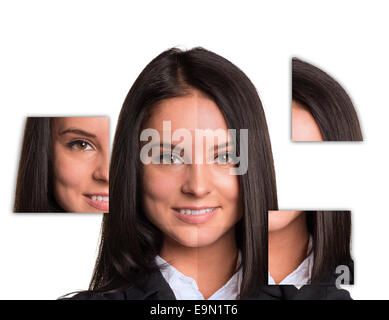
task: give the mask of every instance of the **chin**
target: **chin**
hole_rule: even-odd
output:
[[[277,231],[282,229],[288,225],[289,221],[284,218],[286,217],[282,217],[276,216],[278,217],[269,217],[268,224],[268,231],[270,232]]]
[[[197,248],[206,247],[211,245],[217,242],[220,237],[211,230],[200,230],[196,228],[195,230],[183,230],[178,234],[170,236],[181,245],[185,247],[192,248]]]
[[[274,212],[268,215],[268,231],[271,232],[282,230],[288,226],[301,216],[301,211],[281,211],[277,212]]]
[[[170,236],[172,238],[180,245],[185,247],[192,248],[199,248],[208,246],[215,242],[216,240],[208,235],[207,236],[203,236],[199,234],[198,230],[193,230],[195,231],[186,231],[179,234],[175,234]]]
[[[272,224],[269,224],[268,232],[270,233],[273,232],[278,231],[283,229],[283,226],[282,225],[280,226]]]

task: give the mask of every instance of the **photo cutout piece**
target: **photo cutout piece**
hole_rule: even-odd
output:
[[[46,212],[105,213],[109,212],[109,117],[82,117],[27,117],[21,151],[16,187],[14,207],[14,212]]]
[[[339,289],[339,285],[349,285],[354,284],[354,264],[351,255],[351,211],[268,211],[268,285],[292,285],[298,288],[307,285],[324,285],[335,286]]]
[[[291,116],[292,142],[311,141],[362,141],[363,139],[359,121],[355,108],[349,96],[344,89],[336,80],[320,69],[315,66],[297,58],[292,58],[292,89]]]

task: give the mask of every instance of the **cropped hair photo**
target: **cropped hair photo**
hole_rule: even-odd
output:
[[[321,69],[309,63],[298,58],[292,58],[292,141],[362,141],[363,137],[357,113],[353,103],[349,95],[338,81]]]

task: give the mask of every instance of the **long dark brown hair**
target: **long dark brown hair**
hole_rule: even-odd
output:
[[[353,278],[354,264],[351,255],[351,250],[350,246],[351,238],[351,211],[305,211],[308,229],[313,239],[314,261],[311,278],[311,283],[319,283],[331,279],[331,275],[335,273],[336,268],[341,265],[349,267],[351,275],[351,284],[353,284]]]
[[[265,117],[261,102],[254,86],[244,73],[229,61],[218,55],[202,48],[196,48],[186,51],[173,48],[162,53],[149,63],[141,73],[130,90],[124,102],[119,118],[114,139],[110,171],[110,214],[103,215],[102,230],[99,252],[89,290],[94,291],[109,291],[131,285],[135,280],[146,276],[156,269],[154,259],[161,249],[162,233],[146,218],[142,204],[142,194],[141,165],[139,157],[140,144],[139,139],[143,121],[151,108],[164,99],[186,95],[191,87],[199,90],[215,101],[224,116],[229,129],[248,129],[248,169],[246,174],[239,176],[239,180],[244,216],[235,227],[237,244],[242,253],[242,262],[243,278],[241,286],[241,297],[263,284],[267,278],[267,236],[264,230],[267,225],[267,211],[277,209],[276,183],[271,146]],[[241,143],[237,136],[237,151]]]
[[[340,84],[334,78],[315,66],[297,58],[292,58],[292,99],[299,103],[310,112],[316,121],[319,127],[324,141],[362,141],[363,139],[358,117],[353,104],[349,96]]]
[[[52,154],[51,131],[51,117],[28,117],[26,121],[17,178],[14,207],[14,212],[64,212],[55,199],[53,189]]]

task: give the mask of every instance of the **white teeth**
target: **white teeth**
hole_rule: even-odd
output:
[[[209,208],[205,209],[199,210],[181,209],[179,211],[180,213],[188,215],[198,215],[208,213],[214,210],[216,208]]]
[[[92,200],[97,201],[109,201],[109,197],[107,196],[99,196],[101,195],[97,196],[94,195],[90,197]]]

